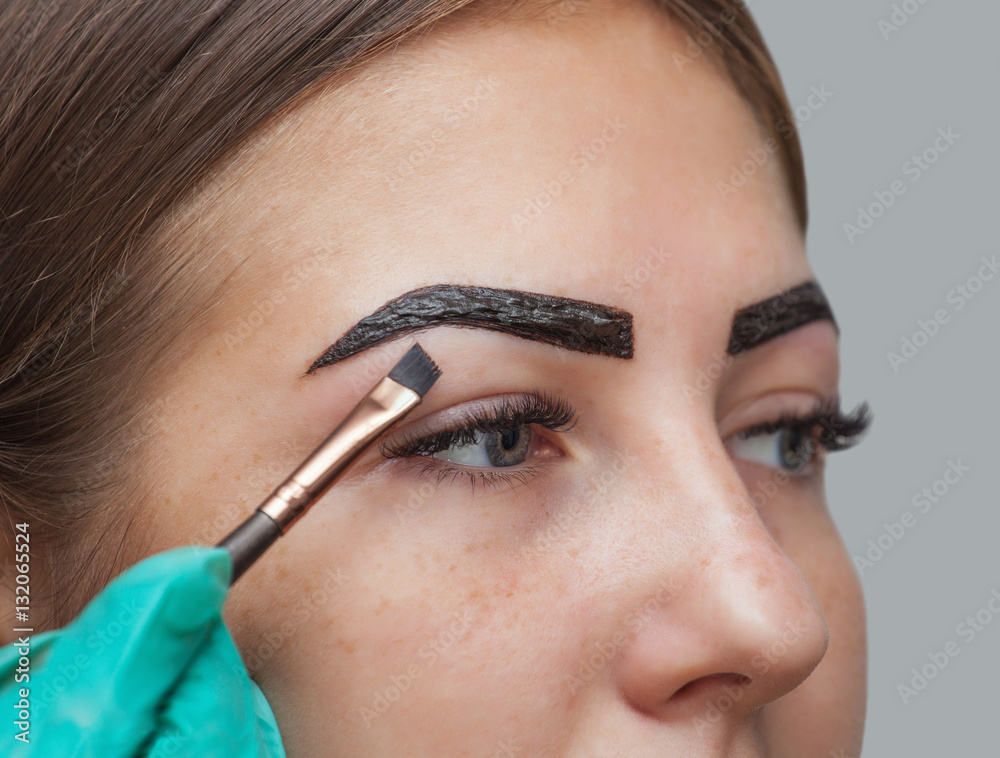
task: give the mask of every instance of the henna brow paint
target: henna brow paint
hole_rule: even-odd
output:
[[[497,289],[485,287],[439,284],[412,290],[386,303],[372,314],[362,319],[319,357],[306,373],[310,373],[406,333],[442,325],[488,329],[585,353],[628,359],[633,357],[632,315],[626,311],[586,301],[509,289]]]
[[[830,305],[818,283],[810,281],[791,288],[772,297],[741,309],[734,315],[728,352],[733,356],[814,321],[827,320],[837,327]]]

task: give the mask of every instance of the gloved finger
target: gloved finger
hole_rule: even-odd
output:
[[[281,737],[274,714],[269,703],[261,690],[253,680],[248,680],[253,694],[253,705],[256,723],[256,735],[258,743],[261,747],[261,755],[272,756],[284,758],[285,754]]]
[[[263,695],[249,677],[233,641],[221,620],[214,628],[200,653],[194,658],[168,699],[160,719],[156,738],[145,755],[149,758],[190,755],[216,755],[231,758],[284,758],[285,754],[271,710]]]
[[[60,631],[38,673],[32,742],[40,755],[134,756],[149,741],[156,727],[163,702],[203,646],[221,616],[221,608],[228,591],[232,560],[224,549],[192,546],[157,554],[133,566],[107,586],[70,625]]]

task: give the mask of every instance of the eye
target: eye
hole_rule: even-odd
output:
[[[515,480],[523,482],[538,472],[537,464],[563,454],[547,432],[561,433],[569,430],[576,422],[576,412],[566,399],[535,390],[528,394],[500,396],[470,403],[468,407],[449,414],[449,422],[442,428],[436,427],[432,419],[422,432],[406,434],[391,438],[381,444],[381,453],[388,458],[399,458],[424,461],[424,471],[437,473],[439,481],[445,477],[466,474],[476,483],[499,484]]]
[[[434,458],[467,466],[488,467],[505,467],[517,465],[525,461],[531,448],[533,435],[531,427],[526,424],[515,428],[510,428],[484,433],[476,433],[472,441],[468,443],[459,442],[430,456]]]
[[[775,468],[780,468],[793,475],[804,476],[813,471],[811,466],[818,453],[818,443],[811,430],[798,427],[787,427],[771,433],[760,433],[746,437],[738,435],[729,444],[730,453],[735,457]]]
[[[793,476],[806,477],[813,473],[816,463],[824,453],[847,449],[858,442],[870,426],[871,414],[867,403],[862,403],[848,415],[841,410],[838,398],[819,401],[813,411],[803,416],[782,414],[780,418],[755,425],[733,435],[725,442],[731,456],[782,470]]]

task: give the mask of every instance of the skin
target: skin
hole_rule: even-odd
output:
[[[541,434],[537,476],[506,486],[472,488],[467,477],[436,477],[411,461],[385,458],[372,446],[323,500],[245,575],[227,601],[227,621],[249,668],[273,707],[289,756],[858,756],[865,708],[865,618],[859,582],[826,505],[820,465],[810,477],[776,480],[774,467],[734,454],[734,433],[787,412],[802,413],[838,390],[837,336],[829,320],[811,323],[730,358],[727,349],[734,312],[813,278],[777,158],[767,161],[742,189],[724,199],[716,189],[764,138],[731,82],[703,56],[679,71],[672,58],[688,41],[667,16],[640,3],[481,30],[448,24],[372,66],[348,91],[327,91],[304,103],[239,160],[203,209],[203,240],[251,255],[217,305],[203,339],[193,340],[158,388],[166,415],[145,468],[150,493],[139,554],[222,538],[288,474],[413,343],[413,335],[385,343],[306,376],[309,365],[357,321],[406,291],[441,282],[522,290],[607,304],[634,316],[635,354],[628,360],[571,351],[482,329],[437,327],[415,335],[444,373],[422,404],[387,437],[433,422],[463,404],[536,388],[568,398],[580,415],[571,432]],[[526,225],[514,218],[566,170],[573,179]],[[375,92],[345,120],[342,103],[369,88]],[[574,164],[573,155],[599,138],[605,148]]]

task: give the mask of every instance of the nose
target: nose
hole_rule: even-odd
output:
[[[702,477],[686,475],[686,491],[671,496],[672,507],[680,496],[685,512],[698,515],[692,519],[692,549],[685,552],[685,565],[670,567],[670,600],[652,605],[621,654],[616,671],[620,692],[633,708],[661,720],[689,718],[694,726],[706,727],[724,720],[729,722],[791,691],[809,675],[825,654],[829,641],[826,620],[804,576],[779,548],[752,508],[737,474],[726,457],[724,476],[720,477],[719,459],[705,465]],[[655,550],[656,528],[637,538],[647,543],[642,549]],[[664,577],[650,572],[641,578],[650,589]]]

